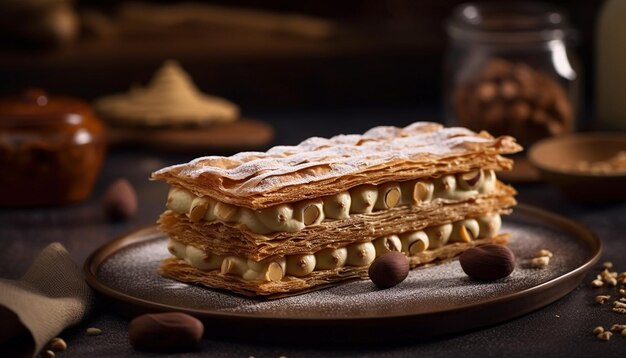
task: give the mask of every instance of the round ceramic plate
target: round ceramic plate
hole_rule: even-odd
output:
[[[203,319],[207,333],[216,336],[250,340],[308,341],[315,340],[342,342],[373,341],[434,336],[498,323],[538,309],[564,296],[578,286],[586,273],[599,258],[602,243],[591,231],[572,221],[536,208],[519,205],[511,216],[506,216],[502,230],[512,233],[509,246],[517,258],[516,269],[509,277],[493,282],[475,282],[463,273],[458,261],[412,270],[405,281],[391,289],[379,290],[368,280],[353,281],[330,288],[291,297],[273,300],[251,299],[224,292],[186,284],[161,277],[156,271],[160,261],[169,256],[166,246],[167,238],[154,227],[143,229],[106,244],[88,258],[84,267],[87,280],[93,288],[112,299],[112,303],[130,314],[152,311],[182,311]],[[548,268],[538,269],[529,267],[528,262],[539,249],[547,249],[554,253]]]

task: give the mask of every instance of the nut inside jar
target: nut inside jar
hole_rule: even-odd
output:
[[[513,62],[500,58],[494,58],[475,76],[457,86],[453,93],[453,110],[460,125],[475,129],[484,129],[494,134],[507,134],[515,136],[523,143],[529,143],[547,136],[558,135],[572,130],[574,123],[573,105],[567,94],[566,89],[550,75],[521,62]]]

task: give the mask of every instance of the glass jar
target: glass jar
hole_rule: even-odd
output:
[[[104,126],[87,103],[71,97],[49,96],[41,90],[28,90],[18,97],[0,99],[0,174],[0,207],[22,207],[66,204],[81,201],[87,198],[91,192],[101,168],[105,154],[106,142]]]
[[[465,3],[456,8],[447,23],[447,31],[450,41],[444,67],[444,111],[447,124],[466,127],[477,131],[486,130],[495,135],[512,134],[522,145],[527,145],[541,138],[573,131],[575,127],[580,106],[579,101],[580,76],[578,61],[572,50],[573,34],[565,15],[550,5],[535,3],[502,3]]]

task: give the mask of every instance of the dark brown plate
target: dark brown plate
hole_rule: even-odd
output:
[[[129,314],[153,311],[183,311],[203,319],[208,335],[246,340],[310,341],[315,340],[340,342],[377,341],[416,339],[477,328],[505,321],[543,307],[566,295],[579,285],[585,274],[598,259],[601,251],[601,242],[590,230],[568,219],[533,207],[519,205],[512,216],[505,217],[504,230],[513,234],[509,246],[517,256],[516,269],[511,276],[498,281],[483,283],[470,280],[462,271],[457,261],[435,266],[413,270],[405,281],[391,289],[379,290],[368,280],[350,282],[334,287],[293,297],[267,301],[247,298],[181,283],[159,276],[156,272],[159,261],[169,255],[166,249],[166,238],[153,227],[140,230],[106,244],[91,255],[85,263],[84,270],[88,283]],[[540,249],[547,249],[555,253],[546,269],[528,268],[528,261]]]

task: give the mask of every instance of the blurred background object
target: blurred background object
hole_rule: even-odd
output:
[[[447,24],[447,30],[451,41],[445,64],[446,86],[445,90],[444,107],[448,124],[466,127],[478,131],[484,129],[495,135],[512,134],[523,146],[547,136],[559,135],[573,130],[578,112],[580,71],[576,55],[572,51],[572,30],[565,14],[553,6],[539,3],[501,3],[467,3],[456,8]]]
[[[626,134],[620,133],[574,133],[552,138],[547,138],[538,142],[530,148],[528,156],[530,161],[541,171],[542,176],[547,182],[556,187],[569,198],[590,203],[605,203],[609,202],[620,203],[626,202],[626,147]]]
[[[5,33],[4,40],[28,47],[54,48],[68,46],[76,40],[79,34],[79,19],[74,9],[72,0],[5,0],[0,3],[0,30]]]
[[[155,149],[167,152],[223,152],[258,149],[262,149],[268,146],[273,138],[273,128],[266,122],[240,118],[240,108],[228,100],[217,96],[205,94],[198,89],[190,75],[174,60],[166,60],[145,87],[133,84],[128,92],[108,95],[97,99],[94,103],[97,113],[110,124],[109,143],[116,146],[130,146]]]
[[[76,98],[48,94],[41,89],[31,89],[24,92],[19,96],[0,99],[0,174],[0,207],[42,206],[75,203],[86,199],[90,194],[99,175],[105,156],[106,142],[104,126],[93,112],[89,104]]]
[[[344,106],[399,106],[432,108],[430,119],[438,119],[442,95],[442,63],[447,41],[444,23],[461,0],[416,1],[402,0],[361,0],[298,2],[245,0],[192,2],[169,0],[147,1],[141,3],[124,1],[83,0],[70,3],[79,17],[80,35],[68,48],[37,50],[7,32],[0,43],[0,92],[9,94],[27,86],[36,85],[58,92],[72,94],[88,100],[127,89],[130,82],[145,83],[164,60],[171,58],[179,60],[204,92],[218,94],[233,101],[246,110],[298,107],[318,108]],[[571,26],[580,30],[580,51],[585,68],[590,67],[594,21],[600,2],[551,0],[550,4],[563,5],[571,16]]]
[[[109,95],[100,98],[95,101],[96,110],[104,119],[117,126],[154,127],[193,126],[210,126],[211,124],[235,121],[239,116],[239,107],[228,100],[216,96],[203,94],[195,85],[192,79],[175,60],[168,60],[159,68],[146,86],[132,85],[128,92]]]
[[[596,44],[595,92],[597,124],[598,129],[613,130],[626,130],[626,102],[623,87],[626,82],[626,6],[626,1],[618,0],[610,0],[605,2],[599,15],[597,27]]]

